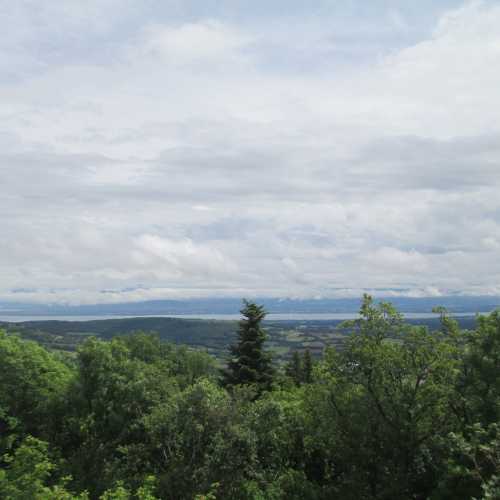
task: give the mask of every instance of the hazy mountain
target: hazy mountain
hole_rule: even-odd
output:
[[[241,307],[241,298],[213,298],[211,299],[172,300],[158,300],[141,302],[110,304],[79,305],[41,304],[26,303],[0,302],[0,315],[11,315],[126,315],[158,315],[207,314],[237,314]],[[379,298],[378,300],[387,300],[393,303],[401,312],[430,312],[434,306],[444,306],[451,312],[483,312],[490,311],[500,306],[500,297],[484,296],[449,296],[445,297],[410,298],[406,297]],[[347,298],[341,299],[291,299],[255,298],[256,302],[264,304],[269,313],[354,313],[359,309],[360,299]]]

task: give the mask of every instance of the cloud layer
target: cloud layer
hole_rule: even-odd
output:
[[[430,1],[402,9],[400,2],[376,1],[377,7],[361,16],[363,1],[342,10],[323,1],[305,11],[302,2],[282,10],[256,2],[251,10],[238,2],[222,3],[209,12],[203,3],[104,1],[84,2],[2,2],[0,53],[0,228],[0,298],[17,300],[97,302],[159,298],[254,295],[300,297],[355,295],[364,289],[385,289],[389,294],[434,295],[443,293],[500,294],[500,49],[500,8],[496,2],[441,2],[439,11]]]

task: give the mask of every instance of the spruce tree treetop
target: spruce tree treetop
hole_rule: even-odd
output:
[[[228,364],[228,368],[224,374],[224,380],[227,385],[254,384],[261,389],[268,389],[271,384],[273,376],[273,369],[270,354],[264,350],[263,345],[267,337],[266,332],[261,328],[261,323],[266,316],[266,312],[263,307],[249,301],[243,300],[244,306],[240,311],[244,318],[239,322],[238,342],[230,347],[231,358]]]
[[[299,354],[299,350],[295,350],[292,355],[292,357],[287,364],[285,368],[285,372],[287,376],[288,376],[293,380],[296,385],[300,385],[303,381],[302,372],[303,367],[302,366],[302,361]]]
[[[311,355],[309,348],[307,348],[304,353],[303,358],[303,382],[306,383],[311,383],[312,381],[313,363]]]

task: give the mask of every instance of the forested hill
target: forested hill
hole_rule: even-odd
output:
[[[57,335],[65,335],[69,333],[82,334],[92,334],[107,339],[117,335],[130,333],[136,331],[145,331],[158,333],[161,339],[175,342],[179,342],[188,344],[213,338],[223,338],[235,332],[237,321],[204,320],[155,317],[136,317],[132,318],[108,319],[83,321],[53,320],[29,321],[17,323],[20,327],[33,331],[37,330]]]
[[[18,332],[23,338],[35,340],[46,347],[72,351],[85,339],[92,336],[107,340],[120,335],[124,335],[139,331],[156,333],[161,340],[205,349],[214,354],[224,350],[233,341],[237,327],[237,321],[222,321],[152,317],[142,318],[132,318],[110,319],[82,321],[61,321],[57,320],[29,321],[17,323],[0,322],[0,327],[4,327],[7,331]]]
[[[139,331],[156,333],[161,340],[185,345],[190,347],[203,349],[221,359],[226,356],[229,345],[235,341],[238,323],[229,320],[186,319],[158,317],[127,318],[81,321],[63,321],[57,320],[29,321],[18,323],[0,322],[0,326],[11,332],[18,332],[23,338],[37,341],[48,348],[68,351],[72,351],[88,337],[93,336],[106,340]],[[338,327],[342,320],[289,320],[287,321],[263,321],[269,337],[269,346],[278,362],[286,360],[294,350],[309,348],[314,356],[320,356],[324,348],[332,345],[341,349],[349,330],[340,331]],[[440,328],[439,318],[406,319],[409,324],[426,326],[432,331]],[[456,318],[461,328],[468,330],[474,328],[476,321],[474,317],[459,317]]]

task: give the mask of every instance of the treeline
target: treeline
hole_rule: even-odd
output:
[[[74,356],[50,352],[35,343],[0,332],[0,499],[143,499],[307,499],[500,499],[500,311],[478,318],[475,331],[463,331],[443,310],[439,332],[407,324],[389,303],[375,304],[365,295],[358,320],[347,322],[346,328],[353,332],[341,352],[327,348],[321,360],[314,362],[307,353],[297,353],[283,370],[273,365],[265,347],[266,336],[260,325],[266,313],[256,304],[245,303],[237,343],[231,348],[227,368],[222,372],[208,354],[160,342],[157,336],[141,333],[115,338],[108,342],[92,338],[85,341]]]

